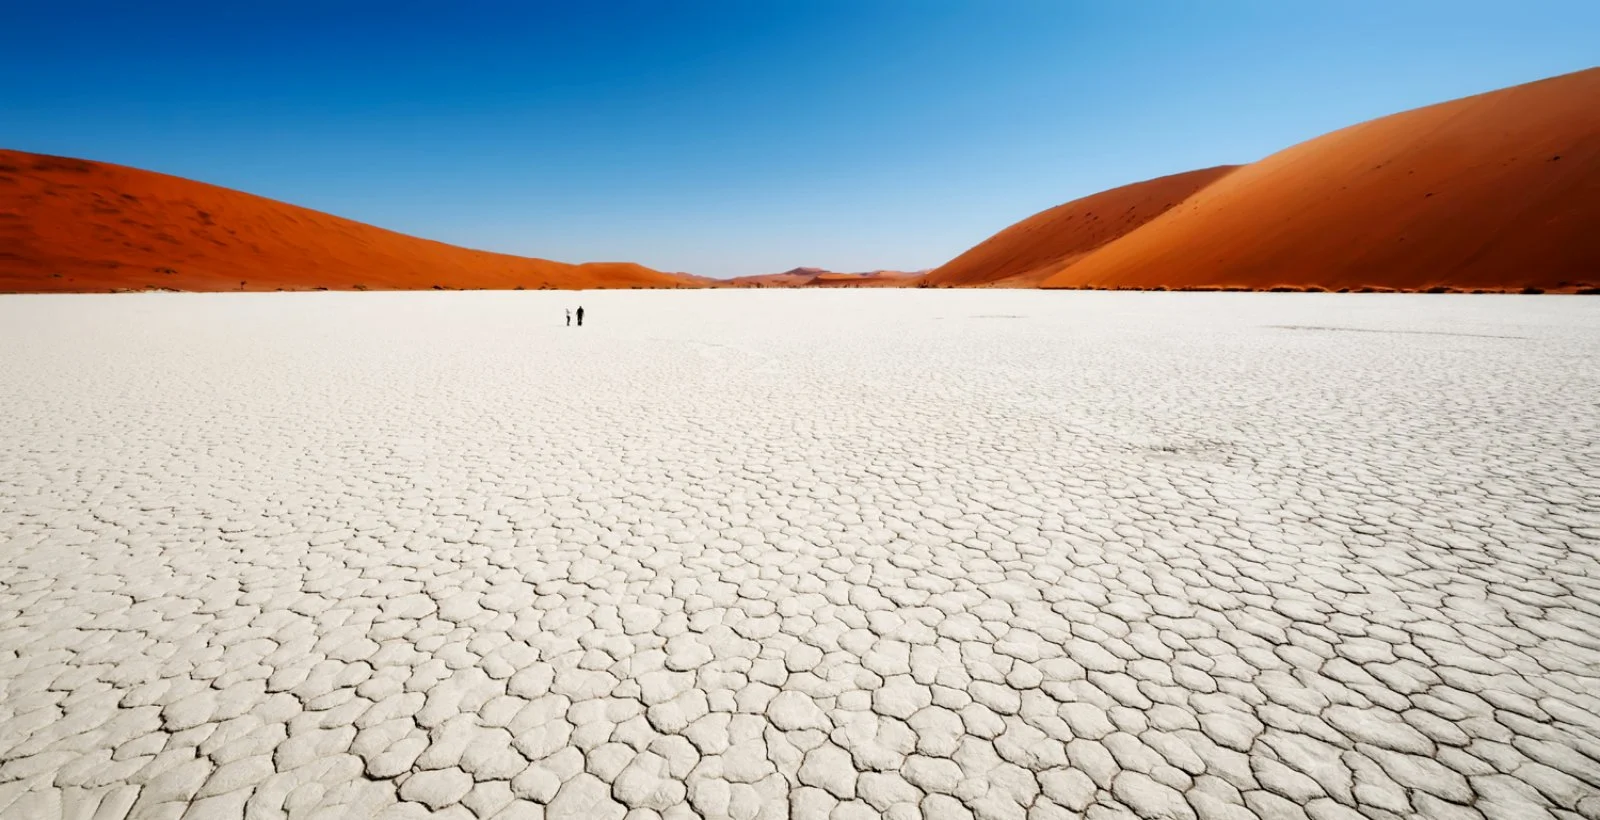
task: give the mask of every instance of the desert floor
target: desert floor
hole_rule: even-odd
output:
[[[896,291],[171,294],[0,297],[0,816],[7,818],[538,818],[704,817],[893,818],[1600,818],[1600,299],[1581,297]],[[583,304],[588,327],[564,327],[562,309]]]

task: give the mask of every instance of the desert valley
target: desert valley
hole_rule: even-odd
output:
[[[0,820],[1252,820],[1600,820],[1600,298],[1600,235],[1600,69],[1590,69],[1361,122],[1258,159],[1133,182],[1027,216],[930,270],[797,269],[720,278],[617,262],[567,263],[456,247],[193,180],[86,159],[0,152]]]

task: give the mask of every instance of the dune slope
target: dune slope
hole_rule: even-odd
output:
[[[1600,283],[1600,69],[1592,69],[1384,117],[1327,134],[1243,167],[1194,192],[1186,201],[1082,258],[1062,265],[1042,283],[1046,287],[1286,287],[1427,289],[1431,288],[1567,290]]]
[[[233,190],[171,176],[111,164],[0,150],[0,291],[41,292],[160,288],[191,291],[302,289],[581,288],[701,286],[700,281],[628,263],[571,264],[473,250],[414,237]]]
[[[1235,166],[1219,166],[1139,182],[1095,194],[1043,211],[1007,228],[926,275],[922,280],[931,286],[975,286],[997,284],[1020,287],[1035,287],[1041,280],[1113,240],[1133,231],[1234,170]]]

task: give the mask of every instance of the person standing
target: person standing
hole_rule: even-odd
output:
[[[572,320],[573,318],[571,309],[566,309],[566,325],[570,327],[572,324]]]
[[[584,313],[584,308],[581,306],[579,306],[576,311],[577,325],[581,327],[583,325]]]

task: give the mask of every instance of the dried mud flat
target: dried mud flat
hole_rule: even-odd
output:
[[[750,818],[1600,818],[1600,301],[1577,297],[895,291],[850,292],[702,292],[0,296],[0,817],[93,818]],[[591,326],[567,329],[560,312],[582,303]]]

